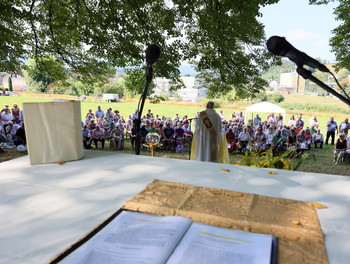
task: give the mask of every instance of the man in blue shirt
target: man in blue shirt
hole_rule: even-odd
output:
[[[328,145],[328,142],[330,136],[331,138],[331,145],[334,145],[335,133],[336,131],[338,134],[338,126],[336,122],[334,121],[334,117],[331,117],[329,122],[328,120],[327,124],[327,131],[325,144]]]
[[[261,119],[259,115],[257,113],[256,117],[255,117],[253,122],[256,127],[259,123],[260,121],[261,123]]]
[[[175,151],[175,141],[174,136],[175,132],[173,128],[171,126],[170,122],[168,122],[167,121],[166,126],[163,130],[164,136],[164,145],[166,149],[171,149],[169,148],[173,147]]]
[[[83,140],[83,144],[85,149],[89,149],[91,148],[90,131],[85,124],[84,126],[83,124],[82,132]]]

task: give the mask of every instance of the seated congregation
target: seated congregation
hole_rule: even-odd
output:
[[[134,149],[135,145],[137,132],[136,127],[136,120],[138,116],[138,112],[137,110],[126,119],[116,109],[114,113],[110,107],[105,114],[103,113],[99,116],[99,111],[104,111],[99,108],[94,114],[91,110],[87,113],[85,122],[83,122],[83,127],[82,131],[83,135],[83,144],[86,149],[90,149],[92,145],[96,148],[104,148],[105,144],[105,140],[109,142],[110,149],[115,150],[121,150],[125,149],[125,140],[130,140],[131,148]],[[142,144],[146,142],[146,137],[148,133],[157,133],[160,137],[160,142],[162,145],[157,148],[179,152],[184,152],[184,144],[187,144],[191,142],[193,136],[187,116],[180,118],[178,114],[172,119],[171,117],[166,118],[165,116],[153,115],[149,109],[147,114],[143,116],[140,127],[141,143]],[[97,122],[95,121],[95,117],[97,117]]]
[[[264,120],[257,114],[254,119],[245,120],[242,112],[234,112],[230,118],[226,119],[222,111],[219,112],[222,122],[222,131],[226,136],[229,153],[244,153],[247,149],[262,153],[268,149],[273,149],[274,155],[279,155],[283,153],[287,150],[293,148],[293,157],[301,156],[304,152],[312,148],[317,149],[322,149],[324,145],[330,141],[334,146],[335,136],[335,131],[344,134],[345,144],[344,151],[338,150],[344,145],[343,141],[336,143],[334,152],[336,161],[348,159],[350,150],[350,138],[346,141],[347,132],[350,126],[346,118],[340,125],[339,129],[333,117],[327,124],[327,134],[325,138],[321,132],[316,115],[309,120],[309,127],[305,127],[305,122],[301,112],[296,119],[293,114],[288,121],[284,122],[283,118],[280,114],[276,116],[273,112]],[[84,148],[91,148],[92,143],[97,148],[104,148],[106,140],[110,143],[110,149],[115,150],[121,150],[125,149],[125,140],[130,140],[131,149],[134,149],[136,138],[136,120],[138,116],[137,110],[126,118],[120,114],[118,110],[107,109],[106,113],[99,107],[95,113],[90,109],[83,124]],[[150,108],[142,118],[140,128],[141,140],[141,144],[145,143],[145,139],[148,133],[157,133],[160,137],[162,145],[159,149],[169,150],[175,152],[184,152],[184,144],[190,144],[192,140],[193,134],[191,130],[191,125],[187,116],[181,118],[177,113],[174,118],[156,115],[153,115]],[[198,116],[198,111],[194,116],[194,121]],[[337,145],[342,145],[338,149]]]
[[[253,120],[249,119],[247,123],[244,123],[244,119],[238,118],[235,116],[225,123],[226,136],[229,150],[232,154],[236,151],[243,153],[248,149],[260,153],[272,148],[274,155],[279,155],[292,148],[291,157],[297,157],[303,155],[304,151],[312,149],[322,149],[325,142],[328,146],[328,142],[331,138],[331,144],[334,144],[335,131],[339,133],[339,138],[334,148],[334,163],[336,164],[341,160],[348,160],[350,155],[350,137],[346,138],[349,127],[338,131],[338,127],[334,121],[334,118],[331,117],[329,122],[327,122],[327,135],[325,139],[322,134],[316,117],[314,115],[310,120],[310,127],[303,128],[305,123],[301,113],[295,121],[293,114],[289,121],[288,125],[284,124],[282,115],[275,117],[272,112],[265,121],[262,121],[258,114]],[[340,124],[347,123],[347,118]]]

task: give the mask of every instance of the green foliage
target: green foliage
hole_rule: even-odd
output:
[[[161,102],[161,101],[165,101],[165,98],[161,96],[157,96],[155,95],[153,96],[148,98],[150,103],[153,104],[157,104]]]
[[[108,78],[112,73],[111,71],[109,75],[101,76],[94,76],[92,73],[90,76],[82,78],[81,76],[69,71],[64,61],[52,56],[37,56],[29,59],[24,71],[24,76],[26,80],[29,91],[34,92],[45,93],[66,94],[78,96],[83,94],[88,95],[94,95],[92,94],[100,95],[105,92],[111,90],[118,90],[123,94],[123,83],[113,84],[115,83],[106,84]]]
[[[241,156],[242,158],[240,162],[236,165],[243,165],[253,167],[272,168],[296,171],[310,156],[313,157],[314,162],[316,162],[316,156],[313,154],[305,153],[299,158],[298,158],[296,162],[291,162],[293,161],[287,158],[295,151],[295,148],[290,148],[280,155],[274,157],[273,149],[268,149],[262,153],[252,150],[248,150]]]
[[[266,93],[264,92],[262,92],[258,94],[257,95],[255,99],[260,102],[268,101],[268,97]]]
[[[145,87],[146,80],[145,71],[144,69],[138,68],[129,68],[125,70],[127,74],[124,80],[125,89],[129,92],[132,97],[135,97],[137,93],[138,94],[142,94]],[[152,93],[155,86],[153,82],[149,85],[149,87],[147,92],[147,96],[148,96]]]
[[[328,73],[317,70],[313,73],[313,76],[320,80],[320,81],[325,82],[329,81],[330,79],[328,78],[331,78],[331,75]]]
[[[342,79],[348,78],[349,74],[350,76],[350,71],[346,69],[340,69],[337,73],[339,80],[344,80]]]
[[[219,99],[210,99],[205,98],[201,99],[199,104],[200,106],[205,108],[208,102],[209,101],[210,101],[214,102],[215,108],[220,108],[222,106],[223,102],[223,100]]]
[[[337,70],[344,68],[350,70],[350,55],[349,51],[350,31],[350,20],[349,15],[350,5],[350,1],[346,0],[340,0],[336,1],[332,0],[309,0],[310,4],[327,4],[331,2],[336,2],[337,6],[334,10],[335,20],[337,20],[339,25],[335,28],[332,32],[334,36],[330,40],[330,44],[334,53],[335,53],[337,62],[336,67]]]
[[[222,93],[235,89],[237,97],[250,97],[264,89],[266,83],[259,75],[259,69],[265,70],[279,59],[266,52],[263,26],[257,19],[260,15],[260,7],[278,2],[278,0],[256,0],[252,1],[240,0],[234,1],[230,0],[214,1],[199,0],[189,1],[185,0],[123,1],[101,1],[97,0],[83,1],[43,1],[15,0],[0,2],[0,18],[3,22],[0,26],[0,70],[16,69],[27,57],[35,57],[38,62],[43,56],[54,55],[65,64],[69,73],[79,81],[87,83],[87,79],[109,76],[113,67],[131,67],[141,69],[144,58],[144,51],[147,45],[154,43],[158,44],[162,51],[162,55],[155,68],[155,76],[164,77],[180,83],[178,68],[182,61],[191,61],[196,64],[204,85],[209,88],[211,94]],[[40,77],[40,83],[33,84],[33,90],[45,91],[47,83]],[[128,87],[136,89],[133,94],[140,93],[141,86],[132,82]],[[136,70],[131,73],[139,75]]]
[[[89,83],[85,83],[81,81],[78,81],[73,79],[68,82],[68,93],[71,95],[80,96],[84,94],[87,95],[93,95],[95,92],[94,86],[93,85]]]
[[[265,102],[267,101],[273,103],[279,103],[283,102],[285,98],[279,93],[274,93],[268,94],[264,92],[263,92],[256,94],[254,98],[250,98],[249,101],[247,99],[246,101],[250,103],[251,104],[255,102]]]
[[[27,88],[28,86],[28,91],[33,92],[41,93],[46,92],[46,91],[48,84],[39,80],[34,80],[34,79],[29,77],[26,72],[24,72],[24,76],[26,80]]]
[[[279,103],[283,102],[285,98],[280,94],[278,93],[274,93],[270,94],[267,94],[266,97],[266,101],[273,103]]]
[[[177,93],[179,92],[175,92],[174,95],[175,101],[181,101],[182,100],[181,96]]]
[[[124,97],[125,89],[125,80],[123,79],[119,79],[110,83],[107,83],[107,87],[106,92],[109,93],[113,93],[118,94],[120,99],[122,99]]]
[[[242,157],[242,159],[238,165],[243,165],[253,167],[272,168],[289,170],[292,168],[289,162],[285,159],[295,149],[290,149],[286,151],[286,152],[279,156],[274,156],[273,154],[273,150],[271,149],[267,149],[266,151],[261,153],[256,151],[251,150],[247,150]]]
[[[25,17],[23,10],[19,6],[19,1],[0,1],[0,22],[1,20],[0,27],[0,72],[14,72],[18,70],[19,66],[23,63],[26,56],[27,50],[26,44],[30,37],[24,28],[29,26],[24,23]]]
[[[164,98],[164,101],[169,101],[169,94],[164,92],[163,91],[160,95],[161,98]]]
[[[292,170],[296,171],[310,156],[313,158],[315,164],[316,162],[316,155],[314,154],[304,153],[294,165],[293,163]]]
[[[281,102],[283,103],[279,104],[283,109],[284,107],[287,111],[298,112],[304,112],[315,113],[319,112],[328,113],[349,114],[350,114],[350,108],[348,107],[345,108],[337,105],[332,104],[328,104],[312,103],[312,102],[305,104],[307,103],[289,102]]]
[[[295,64],[289,60],[285,59],[283,59],[281,64],[270,67],[267,71],[261,73],[261,76],[264,80],[269,81],[275,80],[280,81],[280,74],[282,73],[286,73],[295,72],[296,68]]]
[[[101,96],[104,93],[109,93],[118,94],[120,99],[121,99],[124,97],[125,91],[125,83],[124,79],[119,79],[117,80],[113,80],[103,85],[95,87],[95,95]]]
[[[221,99],[225,102],[227,102],[229,104],[235,102],[237,100],[236,96],[236,92],[233,90],[229,92],[221,95],[220,98]]]
[[[67,75],[67,71],[62,61],[61,61],[56,58],[49,56],[43,56],[41,57],[31,58],[28,60],[26,69],[24,71],[24,76],[26,80],[29,91],[43,93],[48,92],[48,86],[54,82],[54,81],[58,81],[62,83],[66,82]]]
[[[9,76],[8,81],[8,89],[9,91],[13,91],[12,80],[11,76]]]

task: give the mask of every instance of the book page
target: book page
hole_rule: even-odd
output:
[[[123,211],[109,224],[86,243],[78,249],[72,253],[60,263],[69,264],[122,264],[126,263],[133,264],[164,264],[190,225],[192,221],[188,218],[176,216],[159,216],[133,212]]]
[[[192,223],[192,224],[172,255],[166,263],[169,264],[190,264],[217,263],[224,264],[228,263],[243,264],[247,264],[251,263],[258,264],[270,264],[272,242],[273,238],[271,235],[258,234],[235,230],[206,225],[198,223]]]

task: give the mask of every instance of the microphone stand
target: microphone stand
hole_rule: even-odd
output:
[[[304,67],[298,67],[297,70],[298,74],[302,76],[304,79],[308,79],[318,85],[325,90],[339,99],[345,103],[350,106],[350,100],[349,100],[342,95],[337,92],[327,85],[312,75],[312,72],[303,68]]]
[[[142,113],[149,86],[152,81],[153,75],[153,68],[151,65],[147,65],[146,74],[146,82],[145,87],[142,94],[140,98],[141,104],[141,106],[139,103],[138,116],[138,117],[136,121],[136,140],[135,153],[136,155],[140,155],[141,139],[141,123]]]

